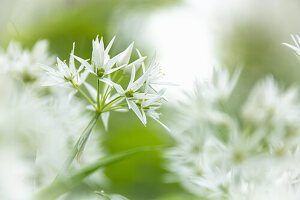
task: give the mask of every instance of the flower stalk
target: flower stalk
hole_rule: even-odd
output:
[[[98,119],[100,114],[98,113],[95,114],[95,115],[89,123],[75,144],[69,156],[66,161],[64,166],[62,170],[59,174],[58,176],[60,176],[66,172],[68,170],[76,156],[79,160],[80,158],[80,157],[83,152],[85,146],[92,131],[92,130],[96,123]]]

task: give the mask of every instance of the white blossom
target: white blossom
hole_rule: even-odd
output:
[[[285,174],[289,173],[291,178],[283,184],[286,188],[278,192],[287,195],[287,199],[293,199],[298,196],[297,192],[292,191],[288,188],[298,187],[297,181],[300,174],[298,170],[298,153],[300,137],[300,128],[299,123],[300,117],[298,113],[300,102],[297,89],[293,87],[284,90],[280,88],[272,77],[268,77],[257,83],[250,93],[244,104],[235,106],[239,111],[233,111],[230,105],[230,96],[238,79],[239,69],[230,80],[228,70],[218,68],[210,81],[197,85],[196,95],[189,95],[189,99],[180,106],[184,106],[179,112],[172,134],[175,140],[175,146],[166,152],[166,156],[169,160],[168,169],[173,173],[168,176],[170,181],[178,181],[185,188],[196,195],[210,199],[240,199],[244,200],[269,199],[285,199],[283,195],[276,197],[272,195],[260,196],[264,191],[266,195],[276,182],[280,181]]]
[[[27,49],[23,50],[20,43],[13,41],[10,42],[8,47],[6,51],[0,49],[0,72],[6,72],[11,74],[12,76],[21,80],[24,82],[32,82],[30,83],[37,82],[42,79],[43,76],[39,67],[40,64],[51,65],[54,63],[54,57],[48,54],[48,48],[49,44],[46,40],[42,40],[37,42],[34,46],[31,51]]]
[[[104,46],[103,38],[99,41],[98,36],[93,42],[91,63],[86,60],[74,55],[74,45],[70,57],[70,61],[69,66],[58,58],[58,70],[45,66],[43,67],[52,78],[53,82],[48,83],[48,85],[54,84],[71,86],[76,89],[68,96],[73,96],[74,92],[78,92],[87,100],[89,104],[88,108],[101,115],[104,127],[107,131],[110,111],[121,111],[132,110],[138,117],[144,125],[146,125],[148,116],[158,122],[167,130],[169,130],[164,124],[159,121],[159,116],[158,109],[164,102],[165,97],[163,95],[165,91],[163,88],[154,89],[153,85],[159,86],[166,85],[161,79],[160,72],[154,56],[147,69],[144,61],[146,57],[141,55],[140,51],[137,49],[138,59],[130,63],[134,43],[132,43],[122,52],[111,58],[109,53],[115,38],[110,41],[106,48]],[[89,73],[97,76],[97,81],[93,84],[89,84],[86,80]],[[82,64],[78,69],[75,68],[74,58]],[[142,65],[142,73],[137,72]],[[126,89],[123,88],[124,83],[128,83]],[[130,79],[127,76],[129,69]],[[81,85],[85,85],[85,89],[82,88]],[[88,94],[84,93],[87,89]]]
[[[82,84],[84,82],[88,75],[88,71],[84,71],[84,68],[82,64],[79,68],[80,69],[76,69],[73,55],[75,47],[75,43],[73,43],[73,49],[72,49],[69,61],[69,65],[57,58],[57,69],[44,65],[41,66],[50,76],[52,80],[48,81],[43,84],[44,86],[59,85],[67,86],[72,85],[78,86]]]
[[[287,43],[282,43],[285,45],[288,47],[289,47],[294,50],[297,56],[300,56],[300,39],[299,35],[291,35],[293,42],[294,40],[295,46]]]
[[[110,58],[109,51],[113,43],[115,38],[113,38],[105,49],[104,46],[103,38],[101,38],[100,43],[98,38],[98,36],[93,42],[93,46],[92,61],[90,65],[87,61],[77,56],[74,56],[77,60],[83,64],[90,72],[91,73],[99,77],[100,78],[105,77],[110,74],[122,68],[127,66],[128,63],[130,58],[133,45],[132,43],[125,51],[124,51],[112,58]],[[138,62],[142,62],[146,57],[143,57],[138,60]],[[117,65],[118,66],[114,67],[116,63]]]
[[[88,121],[88,116],[83,113],[84,109],[84,104],[74,97],[70,103],[64,91],[60,90],[53,94],[55,98],[49,96],[41,97],[37,95],[34,90],[36,88],[26,87],[26,88],[19,84],[7,74],[2,74],[0,81],[1,85],[5,83],[6,87],[1,87],[0,90],[2,95],[0,99],[0,112],[6,114],[0,116],[0,162],[2,163],[0,169],[0,199],[16,200],[29,198],[31,196],[41,188],[51,183],[63,166],[66,158],[69,154],[73,143],[77,140],[81,132]],[[95,134],[89,142],[80,163],[74,162],[74,168],[78,168],[95,160],[103,156],[105,152],[100,147],[100,142]],[[97,173],[85,180],[88,183],[96,182],[102,185],[106,180],[102,173]]]

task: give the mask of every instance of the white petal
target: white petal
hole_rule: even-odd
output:
[[[105,50],[105,54],[108,54],[111,48],[116,36],[114,36],[107,46]]]
[[[125,93],[124,89],[118,84],[115,83],[109,79],[105,78],[100,78],[102,79],[98,79],[101,81],[108,84],[109,85],[115,88],[117,92],[118,93],[123,96]]]
[[[71,70],[71,71],[73,74],[73,76],[76,72],[74,58],[72,55],[74,55],[75,43],[74,41],[73,46],[73,48],[70,55],[69,62],[69,66]]]
[[[128,104],[128,105],[130,108],[131,109],[132,109],[137,116],[142,122],[145,126],[146,125],[146,121],[144,121],[144,119],[139,109],[136,104],[132,101],[131,100],[127,100]]]
[[[82,73],[81,72],[79,84],[80,85],[85,82],[85,81],[89,74],[89,72],[90,71],[86,70]]]
[[[100,55],[99,53],[100,59],[100,66],[103,66],[104,65],[105,55],[105,51],[104,53],[105,49],[104,46],[103,37],[101,37],[100,44],[100,53],[99,51]]]
[[[105,75],[111,74],[112,73],[126,66],[127,65],[122,65],[122,66],[111,69],[105,72]]]
[[[66,67],[64,62],[62,62],[57,56],[57,63],[58,71],[64,76],[68,78],[70,78],[70,74],[66,72],[70,71],[67,69],[69,67]]]
[[[133,41],[126,50],[125,50],[119,54],[119,58],[117,63],[120,67],[120,65],[128,64],[130,59],[134,43]]]
[[[95,40],[93,42],[92,59],[92,63],[98,68],[103,67],[105,54],[104,51],[104,45],[102,36],[101,39],[100,44],[99,42],[98,35]]]
[[[94,70],[92,65],[90,64],[85,60],[77,56],[73,55],[72,55],[75,59],[79,61],[85,68],[91,72],[95,73],[94,72]]]
[[[287,43],[283,43],[284,45],[292,49],[297,52],[299,52],[300,51],[299,47],[297,47]]]
[[[160,124],[162,126],[164,127],[162,128],[165,128],[167,132],[171,133],[171,131],[167,126],[157,119],[153,117],[149,116],[150,117]]]
[[[145,65],[143,61],[142,64],[142,69],[144,74],[145,72],[146,68],[145,70]],[[139,56],[139,58],[142,58],[142,56],[139,50],[137,48],[136,50]]]
[[[124,74],[128,74],[130,73],[133,66],[135,66],[136,70],[137,71],[143,62],[146,58],[147,57],[142,57],[138,59],[128,65],[124,68]],[[144,70],[143,71],[144,73]]]
[[[116,63],[118,59],[118,55],[114,57],[113,58],[108,60],[107,63],[102,67],[106,70],[110,70]]]
[[[141,109],[143,120],[145,123],[146,125],[147,121],[146,115],[143,109]]]
[[[131,75],[130,80],[128,85],[127,90],[131,89],[132,86],[135,78],[135,67],[132,67]]]
[[[128,110],[126,109],[118,109],[114,111],[118,112],[128,112]]]
[[[127,99],[129,98],[125,98],[128,105],[128,108],[131,109],[131,104],[129,100]]]
[[[145,82],[148,75],[147,72],[144,74],[132,84],[131,89],[134,91],[136,91],[143,86],[144,82]]]
[[[46,71],[54,73],[57,73],[57,71],[51,67],[48,66],[43,64],[38,65],[41,66],[39,67]]]

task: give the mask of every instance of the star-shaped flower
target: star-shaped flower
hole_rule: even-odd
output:
[[[44,65],[40,66],[47,71],[47,74],[49,74],[52,80],[47,81],[43,84],[44,86],[61,85],[67,86],[72,85],[78,86],[82,84],[88,76],[89,72],[85,70],[82,64],[79,68],[80,69],[76,69],[73,55],[75,47],[75,43],[73,43],[73,49],[72,49],[69,61],[69,66],[64,62],[57,58],[57,69]]]

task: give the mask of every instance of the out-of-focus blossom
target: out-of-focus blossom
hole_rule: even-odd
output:
[[[294,50],[297,56],[300,56],[300,39],[299,35],[291,35],[293,42],[294,40],[295,45],[293,45],[286,43],[282,43],[285,45],[289,47]]]
[[[218,68],[214,73],[210,81],[197,85],[195,95],[190,95],[183,109],[179,109],[178,117],[174,126],[172,135],[176,142],[175,146],[165,153],[169,160],[168,169],[174,174],[169,176],[169,180],[180,182],[186,189],[199,196],[211,199],[243,199],[247,200],[266,199],[272,199],[273,195],[262,196],[263,192],[267,193],[288,173],[291,178],[283,184],[286,188],[280,190],[276,199],[295,199],[300,194],[288,188],[299,188],[298,185],[292,184],[299,180],[298,159],[298,152],[300,136],[299,112],[300,101],[297,88],[292,88],[281,90],[272,77],[268,77],[256,84],[243,105],[239,106],[240,112],[231,110],[230,101],[230,96],[238,80],[239,70],[235,72],[231,79],[228,70]],[[286,198],[282,198],[282,194],[287,194]]]
[[[9,90],[2,88],[1,92],[3,95],[0,101],[0,111],[7,114],[0,118],[1,145],[0,150],[2,152],[0,157],[1,161],[0,198],[10,200],[25,199],[35,193],[38,189],[51,183],[63,166],[66,158],[69,154],[72,148],[72,144],[76,141],[88,121],[88,116],[83,113],[85,107],[81,102],[74,98],[71,105],[67,97],[61,93],[55,99],[47,97],[41,98],[31,91],[27,91],[14,82],[11,78],[1,75],[1,83],[5,81],[5,83]],[[87,146],[80,162],[75,162],[74,168],[79,168],[83,165],[87,164],[104,155],[103,151],[99,146],[100,142],[95,135],[89,142]],[[99,184],[104,180],[103,175],[95,174],[87,179],[87,182],[96,182]],[[14,191],[17,186],[19,191]],[[14,93],[19,90],[18,94]]]
[[[9,72],[13,76],[25,82],[32,82],[37,81],[43,77],[45,77],[41,74],[41,70],[38,66],[39,64],[52,65],[54,62],[54,57],[48,54],[48,48],[49,44],[46,40],[42,40],[37,42],[34,46],[31,51],[27,49],[23,50],[20,43],[14,41],[10,42],[10,43],[6,51],[0,51],[0,72]]]
[[[35,45],[31,53],[27,50],[23,51],[18,43],[11,43],[6,53],[1,51],[0,56],[8,65],[1,65],[1,67],[6,66],[7,68],[0,73],[0,84],[6,87],[0,87],[1,96],[0,99],[0,113],[6,113],[0,116],[0,162],[2,163],[0,169],[0,199],[15,200],[24,199],[28,199],[41,188],[51,183],[61,170],[68,155],[69,155],[73,145],[80,135],[88,121],[88,115],[84,113],[85,109],[85,105],[77,98],[73,98],[71,102],[66,95],[66,89],[52,89],[52,97],[39,92],[43,89],[36,86],[36,81],[42,80],[44,71],[40,69],[40,62],[46,61],[49,57],[46,51],[47,43],[43,41]],[[85,150],[86,153],[82,156],[80,162],[74,162],[73,168],[79,168],[83,165],[85,165],[104,155],[103,151],[99,146],[100,142],[95,135]],[[92,183],[103,184],[105,180],[104,176],[100,173],[96,173],[86,179],[86,183]],[[37,79],[29,82],[25,85],[20,83],[26,80],[20,78],[20,75],[26,71],[28,75],[37,77]],[[24,64],[24,55],[32,60]],[[14,56],[13,51],[19,56]]]

